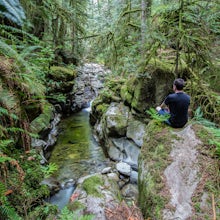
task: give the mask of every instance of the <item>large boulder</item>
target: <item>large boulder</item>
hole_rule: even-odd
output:
[[[124,105],[121,103],[111,103],[104,116],[103,120],[104,126],[106,130],[106,135],[111,137],[112,136],[125,136],[128,124],[129,112],[129,108]]]
[[[70,209],[76,210],[80,210],[81,214],[91,214],[98,220],[106,220],[105,209],[111,209],[117,206],[120,202],[118,197],[116,196],[120,194],[119,187],[115,178],[108,177],[108,175],[97,174],[92,175],[81,178],[78,181],[77,186],[70,200],[70,204],[69,205]]]
[[[145,74],[143,75],[139,75],[131,77],[121,88],[121,96],[123,100],[127,105],[131,106],[134,110],[138,112],[143,113],[148,109],[153,106],[155,106],[161,104],[165,97],[169,92],[172,88],[172,84],[175,77],[172,72],[161,70],[163,69],[155,68],[149,68]]]
[[[77,72],[77,71],[72,68],[63,67],[59,66],[51,66],[50,69],[48,76],[49,77],[48,84],[50,90],[49,91],[50,93],[54,93],[58,92],[65,93],[71,92],[72,88],[74,84],[74,79],[76,78]]]
[[[189,124],[181,129],[174,129],[164,125],[151,121],[148,125],[144,143],[141,150],[139,158],[139,177],[138,181],[139,191],[139,204],[144,216],[148,218],[165,219],[163,220],[178,219],[184,220],[191,219],[202,219],[211,218],[212,214],[212,198],[215,185],[211,179],[217,175],[217,160],[208,155],[204,156],[204,149],[206,145],[199,139],[198,134],[204,133],[204,129],[198,126]],[[211,184],[213,189],[207,188],[205,184]],[[206,166],[212,166],[214,170],[211,170]]]
[[[117,163],[115,168],[111,167],[106,167],[101,173],[97,173],[80,178],[77,182],[76,188],[70,199],[68,206],[69,210],[72,210],[80,216],[84,214],[88,214],[93,216],[93,219],[99,220],[116,219],[120,218],[121,219],[136,219],[143,220],[143,218],[139,208],[134,205],[137,200],[138,193],[136,184],[129,184],[128,181],[130,173],[130,168],[127,164]]]
[[[50,129],[50,123],[52,120],[54,116],[54,109],[52,105],[46,102],[45,103],[43,106],[43,109],[40,115],[33,120],[30,124],[30,126],[31,132],[35,134],[39,134]]]
[[[55,59],[54,63],[58,64],[56,65],[65,64],[70,64],[77,65],[79,62],[78,58],[70,51],[69,50],[65,50],[61,48],[57,48],[55,51]]]
[[[135,118],[131,113],[130,109],[121,102],[113,102],[106,107],[105,113],[101,114],[101,116],[94,126],[98,138],[102,143],[104,150],[111,159],[115,161],[123,161],[127,163],[136,169],[138,164],[138,157],[141,147],[143,143],[143,135],[145,132],[146,124]],[[99,105],[95,106],[98,108]]]

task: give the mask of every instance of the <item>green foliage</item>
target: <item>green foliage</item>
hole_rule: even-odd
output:
[[[1,152],[5,153],[8,146],[9,146],[15,141],[8,139],[4,140],[0,140],[0,152]]]
[[[45,178],[46,178],[50,177],[56,170],[57,172],[58,166],[54,163],[48,163],[50,164],[46,166],[42,166],[43,174],[44,172]]]
[[[27,20],[31,23],[26,28],[36,36],[46,41],[48,45],[55,49],[59,48],[63,48],[73,53],[75,57],[79,57],[79,53],[81,53],[82,48],[80,48],[81,42],[77,39],[84,34],[84,25],[86,22],[86,10],[87,0],[67,0],[69,1],[62,0],[58,0],[50,1],[52,0],[38,1],[29,1],[21,0],[22,5],[26,11]]]
[[[68,210],[68,209],[69,208],[65,207],[61,210],[61,214],[58,217],[58,219],[63,220],[93,220],[94,218],[94,216],[92,215],[88,215],[80,216],[79,213]]]
[[[11,113],[9,113],[7,109],[0,107],[0,116],[3,115],[9,116],[11,118],[17,120],[18,118],[15,114]]]
[[[5,1],[0,1],[0,16],[5,17],[11,21],[18,25],[22,25],[25,18],[25,14],[23,9],[19,1],[15,0],[9,0]]]
[[[87,194],[93,195],[98,197],[102,197],[102,195],[99,191],[99,186],[102,185],[103,185],[103,181],[101,177],[99,176],[93,176],[88,178],[83,182],[83,186],[84,190],[88,193]]]
[[[5,219],[13,220],[16,219],[21,220],[21,219],[18,215],[15,210],[10,204],[8,201],[8,200],[5,194],[6,190],[6,186],[0,181],[0,205],[1,203],[0,210],[0,216],[4,218]],[[5,156],[5,159],[8,159],[4,161],[3,162],[7,161],[7,160],[11,160],[11,158],[6,158]],[[1,160],[4,157],[0,157],[0,163],[2,162]]]
[[[7,156],[1,155],[0,156],[0,163],[4,163],[4,162],[13,160],[13,158]]]
[[[29,213],[27,219],[30,220],[38,220],[47,219],[51,219],[58,214],[59,211],[57,206],[55,205],[51,205],[53,204],[46,203],[41,206],[37,206],[34,210]]]
[[[194,114],[194,115],[193,119],[197,122],[195,123],[199,123],[207,127],[216,127],[216,124],[208,120],[203,117],[203,113],[201,107],[199,106],[196,110]]]
[[[210,144],[215,146],[216,150],[215,149],[215,153],[220,159],[220,130],[215,123],[212,122],[204,118],[203,117],[203,113],[201,109],[201,107],[198,107],[195,112],[193,119],[193,122],[194,120],[196,124],[197,123],[204,125],[211,134],[212,139],[209,139],[209,142]]]
[[[165,115],[159,115],[157,111],[153,108],[148,109],[150,110],[146,110],[146,114],[147,113],[149,114],[151,118],[155,120],[155,122],[160,123],[166,121],[170,116],[169,114]]]
[[[13,207],[9,207],[11,206],[7,204],[3,204],[5,205],[1,205],[0,208],[0,214],[3,219],[14,220],[14,219],[18,220],[22,220],[21,216],[20,218],[19,216],[15,211]]]
[[[4,163],[5,169],[8,169],[7,178],[4,179],[5,185],[7,185],[7,188],[13,189],[13,190],[7,201],[8,201],[9,206],[13,208],[20,216],[26,216],[33,211],[33,207],[38,205],[40,210],[40,206],[42,203],[42,199],[49,195],[49,188],[45,185],[41,185],[40,183],[43,179],[45,175],[45,171],[40,164],[41,157],[32,149],[28,154],[21,155],[21,151],[14,150],[13,151],[13,158],[17,158],[13,160],[9,158],[10,160],[7,159],[8,163]],[[46,173],[51,173],[51,169],[48,169]]]

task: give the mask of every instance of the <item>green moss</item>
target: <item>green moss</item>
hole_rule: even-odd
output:
[[[96,111],[97,111],[99,115],[103,115],[107,110],[109,106],[108,104],[100,104],[96,107]]]
[[[85,208],[85,205],[81,203],[81,202],[76,200],[76,201],[69,203],[68,202],[67,208],[71,211],[81,210]]]
[[[143,102],[142,104],[141,99],[143,96],[142,90],[143,84],[142,80],[141,82],[140,80],[139,82],[136,86],[135,88],[134,95],[131,105],[134,109],[140,110],[142,108]]]
[[[119,95],[121,87],[126,81],[126,79],[117,77],[116,78],[110,79],[106,82],[105,87],[109,88],[109,89],[115,93],[117,95]]]
[[[171,144],[172,136],[169,130],[170,128],[166,126],[158,123],[152,120],[148,125],[144,143],[142,147],[141,152],[139,158],[139,179],[138,183],[139,193],[139,204],[143,213],[145,217],[154,217],[157,219],[162,219],[162,214],[161,210],[163,209],[165,205],[168,200],[161,192],[164,186],[163,177],[162,179],[164,169],[167,167],[170,162],[167,159],[169,156],[171,149]]]
[[[112,96],[114,95],[113,91],[112,91],[108,89],[105,89],[101,91],[100,96],[103,103],[105,103],[110,104],[112,100]]]
[[[121,90],[120,94],[122,98],[122,100],[128,102],[126,103],[131,104],[132,100],[132,98],[133,98],[131,93],[129,93],[127,85],[123,85],[121,88]]]
[[[31,122],[30,126],[31,130],[32,133],[36,133],[37,134],[44,130],[48,128],[50,122],[53,116],[53,106],[51,104],[47,103],[46,102],[43,106],[43,110],[41,114]]]
[[[55,81],[66,80],[68,81],[76,77],[77,75],[77,71],[71,68],[69,68],[58,66],[53,66],[49,68],[51,69],[49,70],[51,70],[49,75],[51,75],[49,76],[55,80]]]
[[[104,182],[101,176],[96,175],[91,177],[90,177],[85,180],[82,185],[84,190],[86,191],[88,195],[92,195],[96,197],[102,197],[102,195],[100,191],[99,190],[99,186],[103,185],[104,183]]]
[[[166,59],[162,59],[154,58],[150,60],[149,63],[149,67],[151,67],[163,70],[165,72],[173,72],[173,70],[174,64],[170,62],[168,62],[170,61]]]

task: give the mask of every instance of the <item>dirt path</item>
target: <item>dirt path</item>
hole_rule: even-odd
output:
[[[199,168],[197,164],[197,154],[196,147],[200,142],[196,137],[190,125],[183,129],[184,130],[174,132],[181,140],[175,140],[172,146],[173,148],[170,154],[171,159],[173,160],[171,164],[165,169],[164,174],[166,177],[167,185],[171,198],[167,207],[163,212],[163,219],[168,220],[176,219],[181,220],[189,219],[192,214],[191,199],[199,181],[198,176]]]

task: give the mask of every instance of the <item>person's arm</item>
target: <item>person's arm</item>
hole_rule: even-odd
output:
[[[168,108],[168,107],[165,103],[164,101],[160,106],[162,109],[167,108]]]

